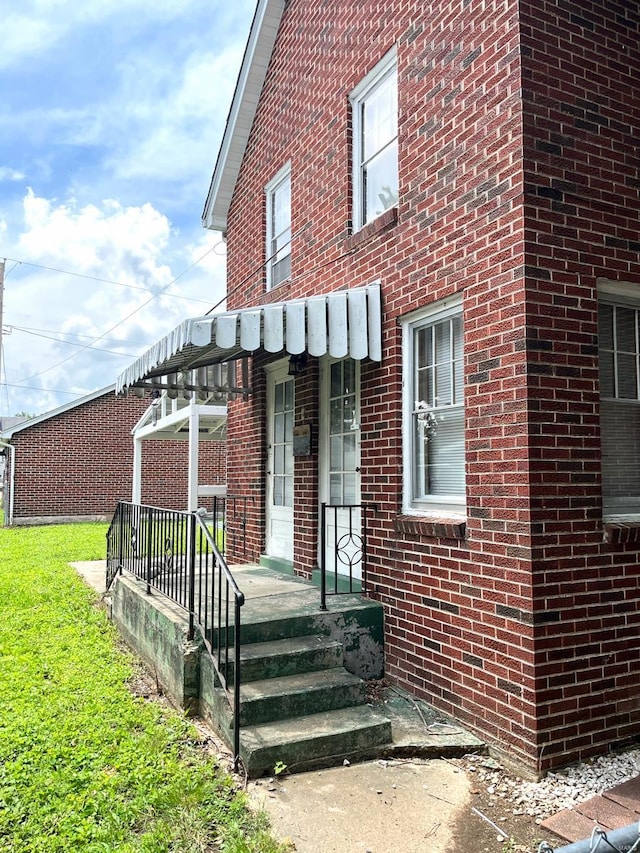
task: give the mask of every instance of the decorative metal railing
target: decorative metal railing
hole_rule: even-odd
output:
[[[368,525],[371,515],[377,513],[377,505],[369,503],[353,505],[334,505],[321,503],[321,545],[320,570],[321,609],[326,610],[326,595],[349,594],[357,592],[367,593],[367,537]]]
[[[234,742],[234,767],[238,765],[240,741],[240,657],[241,613],[244,597],[224,560],[225,514],[222,508],[210,518],[204,511],[183,512],[136,504],[119,502],[107,535],[107,590],[118,574],[127,571],[146,583],[147,595],[157,590],[185,610],[189,620],[188,638],[192,640],[197,629],[213,662],[218,680],[229,698],[233,714]]]

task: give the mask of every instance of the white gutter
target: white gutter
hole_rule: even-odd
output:
[[[8,525],[6,526],[12,526],[13,522],[14,500],[15,465],[15,446],[0,439],[0,447],[8,448],[10,454],[8,463],[10,466],[9,502]]]

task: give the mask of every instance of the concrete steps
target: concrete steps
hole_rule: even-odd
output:
[[[342,642],[330,637],[306,634],[243,644],[241,651],[240,720],[240,754],[248,774],[253,777],[272,772],[276,763],[283,763],[291,770],[330,765],[392,740],[390,720],[366,705],[365,682],[342,666],[344,652]],[[302,627],[293,619],[288,628],[290,633]],[[278,633],[285,631],[284,625],[279,625]]]
[[[280,721],[310,713],[318,713],[363,704],[365,697],[365,686],[362,680],[346,671],[342,666],[320,671],[290,675],[251,682],[241,687],[241,708],[240,715],[241,727],[276,720]]]
[[[309,635],[298,637],[292,637],[281,640],[265,642],[257,642],[241,647],[241,663],[242,683],[276,677],[315,671],[342,665],[342,647],[339,642],[328,637]]]
[[[240,754],[250,776],[255,777],[271,772],[278,762],[285,764],[289,772],[297,772],[307,769],[340,763],[345,759],[353,760],[366,758],[374,747],[391,742],[391,724],[388,718],[375,711],[367,705],[353,707],[297,717],[278,722],[261,724],[242,729]]]

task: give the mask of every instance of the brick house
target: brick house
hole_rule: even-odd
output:
[[[187,320],[162,357],[140,359],[119,385],[156,383],[184,368],[229,362],[246,382],[228,412],[228,488],[253,498],[247,531],[253,557],[311,578],[322,552],[321,504],[358,506],[358,534],[366,525],[369,594],[385,606],[385,676],[461,720],[522,766],[537,773],[635,739],[640,728],[640,376],[639,23],[637,5],[619,0],[579,3],[562,0],[505,0],[384,3],[259,0],[203,217],[204,226],[225,233],[228,247],[228,310],[223,316]]]
[[[1,434],[0,449],[5,454],[4,495],[5,524],[17,525],[79,520],[110,520],[118,500],[131,500],[134,475],[134,446],[132,430],[149,409],[150,398],[116,397],[113,384],[47,413],[8,428]],[[141,487],[141,499],[143,503],[178,509],[186,509],[188,478],[188,449],[185,440],[146,441],[144,451],[144,475]],[[200,457],[200,478],[203,483],[224,484],[226,472],[225,444],[220,441],[202,442]]]

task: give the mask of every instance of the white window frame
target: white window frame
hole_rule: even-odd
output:
[[[634,353],[619,349],[614,332],[613,349],[605,348],[600,336],[599,345],[599,362],[605,352],[613,355],[613,394],[608,393],[601,379],[600,395],[601,405],[601,422],[604,418],[604,408],[608,406],[609,412],[608,416],[611,423],[624,422],[625,414],[614,412],[610,408],[619,406],[627,414],[636,408],[640,419],[640,287],[634,283],[612,281],[605,279],[597,279],[598,310],[603,305],[608,305],[616,309],[630,309],[636,312],[636,324]],[[605,495],[607,475],[605,470],[606,446],[605,425],[601,431],[602,472],[603,482],[603,518],[608,521],[623,520],[636,522],[640,520],[640,513],[624,508],[625,501],[618,497],[618,507],[615,498]],[[629,396],[627,385],[625,393],[620,393],[619,372],[620,355],[625,358],[635,354],[635,381],[636,387],[634,396]],[[640,495],[640,479],[639,479],[636,498],[636,504]],[[623,470],[629,470],[629,465],[623,465]],[[629,495],[628,506],[634,496]],[[630,427],[625,432],[628,439]]]
[[[290,278],[290,273],[281,279],[274,280],[274,271],[277,263],[291,256],[291,205],[289,209],[289,222],[288,227],[289,239],[278,252],[279,258],[274,251],[274,240],[279,236],[274,233],[274,226],[273,205],[276,194],[287,181],[289,185],[289,194],[291,198],[291,163],[287,162],[265,187],[266,223],[266,288],[268,292]]]
[[[397,56],[395,46],[366,76],[350,94],[352,121],[352,134],[353,190],[352,216],[353,232],[357,231],[384,211],[368,215],[365,211],[364,183],[363,172],[365,167],[363,149],[363,129],[362,107],[374,92],[393,75],[395,79],[397,102]],[[397,154],[398,128],[398,118],[396,113],[396,136],[376,152],[377,155],[395,140]],[[399,177],[398,162],[396,157],[396,180],[399,188]],[[385,210],[397,206],[397,196],[395,201],[387,206]]]
[[[403,497],[402,508],[404,514],[418,516],[441,516],[445,513],[447,517],[463,518],[466,514],[466,495],[427,495],[416,498],[416,461],[417,453],[414,420],[416,408],[415,363],[416,331],[450,319],[455,316],[462,317],[462,297],[456,297],[407,316],[402,321],[403,395]],[[463,467],[463,474],[466,482],[466,455],[464,451],[460,463]],[[437,408],[431,411],[437,417],[438,412]],[[464,412],[464,397],[461,403]]]

